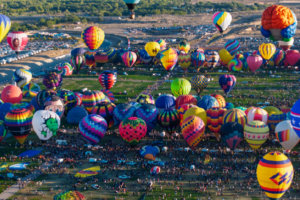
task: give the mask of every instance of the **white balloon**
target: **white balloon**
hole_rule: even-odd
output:
[[[294,130],[291,123],[291,120],[286,120],[284,121],[283,121],[278,124],[277,125],[275,129],[275,135],[278,141],[285,149],[286,150],[291,150],[297,145],[299,141],[299,137],[298,136]]]
[[[33,128],[40,140],[49,140],[53,135],[55,136],[56,135],[56,131],[59,129],[60,125],[60,117],[55,113],[51,111],[47,110],[39,110],[38,112],[37,110],[33,116],[32,122]]]

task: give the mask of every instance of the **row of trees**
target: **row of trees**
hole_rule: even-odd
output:
[[[2,2],[2,13],[7,15],[28,13],[35,14],[54,14],[63,12],[67,14],[72,13],[88,13],[93,16],[117,16],[128,15],[128,10],[126,4],[121,0],[22,0],[18,1],[8,1]],[[216,11],[244,11],[265,9],[269,5],[256,3],[253,5],[246,5],[242,3],[234,2],[226,3],[228,2],[221,3],[203,2],[199,2],[195,4],[192,4],[191,0],[142,0],[136,7],[136,14],[140,15],[159,14],[174,14],[178,15],[196,13],[204,12],[208,9],[213,9]]]

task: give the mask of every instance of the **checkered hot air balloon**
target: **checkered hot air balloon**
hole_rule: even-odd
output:
[[[150,173],[152,175],[156,175],[160,173],[161,169],[159,166],[155,166],[151,168]]]
[[[127,119],[124,119],[119,125],[119,131],[122,138],[131,145],[133,146],[137,145],[142,138],[144,138],[147,132],[147,126],[144,120],[141,119],[136,117],[131,117]]]
[[[191,84],[192,88],[196,91],[199,96],[203,90],[206,89],[206,88],[208,84],[209,83],[207,78],[205,76],[201,75],[197,75],[191,78]]]
[[[107,70],[103,72],[99,75],[98,79],[102,87],[108,90],[109,90],[113,87],[117,80],[117,79],[116,75],[111,71]]]
[[[205,124],[202,119],[196,116],[189,116],[191,117],[187,117],[183,122],[181,126],[182,134],[186,141],[189,146],[194,150],[201,141],[204,135],[205,129]]]
[[[229,75],[225,74],[227,75],[221,75],[219,78],[219,84],[220,86],[223,90],[226,95],[228,95],[228,94],[234,87],[236,83],[236,77],[233,75]]]
[[[106,121],[108,126],[107,129],[111,128],[112,127],[114,123],[113,116],[113,111],[116,107],[116,105],[112,103],[108,102],[103,102],[96,104],[93,108],[90,114],[96,114],[102,116]]]
[[[105,36],[104,31],[100,28],[95,26],[91,26],[82,31],[81,36],[81,37],[83,41],[89,49],[93,51],[98,49],[100,47],[104,40]]]
[[[117,126],[125,119],[129,118],[134,116],[136,111],[136,107],[129,104],[127,104],[123,103],[125,104],[120,104],[114,109],[113,114],[114,124]]]
[[[98,144],[104,136],[106,132],[107,128],[107,124],[105,119],[99,115],[95,114],[90,114],[82,119],[79,124],[79,130],[82,135],[89,143],[94,144]]]
[[[151,132],[154,129],[158,122],[158,118],[159,112],[157,108],[154,105],[150,104],[144,104],[136,108],[135,116],[145,121],[147,126],[147,133]]]

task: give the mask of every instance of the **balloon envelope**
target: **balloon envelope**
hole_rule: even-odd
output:
[[[283,121],[278,124],[277,125],[275,129],[275,135],[279,143],[283,146],[285,150],[291,150],[298,144],[299,140],[299,138],[293,128],[290,120],[285,120],[287,121]]]
[[[181,127],[182,133],[182,134],[189,146],[194,150],[201,141],[204,135],[205,129],[205,124],[202,119],[196,116],[190,116],[183,120]]]
[[[127,119],[125,119],[119,124],[119,128],[120,136],[127,142],[131,145],[137,145],[142,138],[144,138],[147,132],[147,126],[144,120],[141,119],[136,117],[131,117]]]
[[[7,41],[9,45],[12,49],[13,50],[17,52],[22,51],[25,47],[28,41],[28,37],[27,34],[21,31],[12,31],[14,32],[10,32],[7,37]]]
[[[223,124],[220,130],[220,134],[222,139],[232,151],[233,150],[239,145],[243,138],[243,126],[240,124],[236,122],[230,122]]]
[[[91,26],[82,31],[81,36],[81,37],[83,41],[89,49],[93,51],[98,49],[100,47],[104,40],[105,36],[104,31],[100,28],[95,26]]]
[[[227,29],[231,22],[232,21],[232,17],[230,13],[226,12],[216,12],[213,16],[212,18],[213,24],[217,27],[221,34],[222,33]]]
[[[183,78],[178,78],[174,80],[171,84],[171,90],[174,96],[177,97],[181,95],[184,95],[189,94],[189,93],[191,89],[191,85],[189,81]]]

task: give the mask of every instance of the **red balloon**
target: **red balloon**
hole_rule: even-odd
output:
[[[197,105],[197,100],[194,96],[190,95],[181,95],[177,97],[176,100],[176,109],[180,106],[184,104],[190,104]]]
[[[7,37],[7,41],[9,45],[12,49],[13,50],[19,52],[17,51],[22,51],[25,47],[28,41],[28,39],[27,34],[21,31],[12,31],[14,32],[10,32]]]
[[[263,58],[260,56],[256,54],[257,55],[251,54],[253,55],[248,56],[247,61],[247,65],[248,63],[249,69],[253,72],[254,72],[261,66],[263,62]]]
[[[295,50],[289,50],[287,51],[286,52],[286,60],[289,66],[297,66],[298,64],[299,58],[300,60],[300,55],[299,51]]]
[[[16,103],[20,103],[22,99],[22,92],[20,88],[16,86],[12,85],[7,85],[9,86],[6,86],[3,90],[1,94],[1,98],[4,103],[12,103],[12,104]]]

